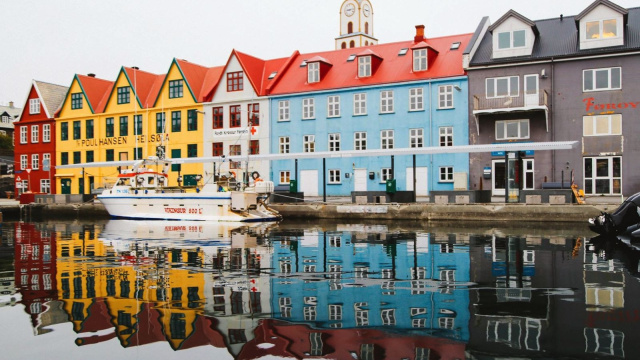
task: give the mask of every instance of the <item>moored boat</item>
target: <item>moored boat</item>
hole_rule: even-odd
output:
[[[618,237],[622,239],[635,240],[640,240],[640,193],[636,193],[628,198],[612,213],[602,212],[602,214],[588,220],[589,227],[592,231],[605,236],[614,237]]]

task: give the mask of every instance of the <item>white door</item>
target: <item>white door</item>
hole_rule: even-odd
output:
[[[304,193],[305,196],[318,196],[319,194],[318,187],[319,189],[318,182],[318,170],[300,170],[300,191]]]
[[[416,196],[428,196],[428,172],[427,167],[416,167]],[[406,187],[407,191],[413,191],[413,168],[409,166],[406,170],[406,176],[407,182]]]
[[[525,106],[535,106],[540,105],[539,101],[538,80],[538,74],[533,74],[531,75],[525,75],[524,77],[525,85],[524,89],[525,93],[524,98],[524,102]]]
[[[367,169],[355,169],[354,172],[354,191],[367,191]]]

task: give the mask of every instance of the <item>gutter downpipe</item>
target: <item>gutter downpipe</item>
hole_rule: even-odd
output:
[[[555,123],[553,113],[554,115],[554,107],[553,105],[555,96],[554,95],[554,84],[555,80],[554,73],[554,58],[552,57],[550,62],[551,70],[551,82],[550,86],[551,94],[551,100],[549,105],[551,108],[549,112],[550,120],[552,124],[552,128],[551,141],[555,141]],[[555,181],[556,161],[556,150],[553,150],[551,154],[552,158],[552,181]]]
[[[432,79],[429,82],[429,147],[431,147],[433,143],[432,115],[433,111],[432,104]],[[429,154],[429,166],[428,175],[430,186],[428,190],[428,194],[430,197],[430,191],[433,190],[434,179],[433,158],[433,154]],[[415,181],[415,174],[414,176],[414,183]],[[414,186],[414,192],[415,190],[415,184]]]

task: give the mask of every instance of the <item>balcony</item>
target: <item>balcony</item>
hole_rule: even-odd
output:
[[[483,95],[473,95],[473,114],[475,118],[478,133],[479,135],[479,119],[481,115],[514,112],[545,111],[545,116],[547,133],[549,128],[548,124],[549,96],[547,90],[543,90],[536,95],[532,95],[520,94],[519,96],[511,97],[487,98]]]

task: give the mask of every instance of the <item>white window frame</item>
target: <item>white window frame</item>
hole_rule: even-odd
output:
[[[302,106],[303,110],[302,117],[303,120],[310,119],[314,119],[315,117],[315,103],[314,98],[306,98],[302,100]]]
[[[288,137],[279,137],[279,153],[282,154],[286,154],[290,153],[290,138]]]
[[[332,95],[334,96],[328,96],[327,99],[327,117],[331,118],[336,117],[340,117],[340,96],[336,95]]]
[[[329,172],[328,177],[329,175],[328,184],[340,184],[341,182],[341,170],[339,169],[330,169]]]
[[[42,132],[43,130],[42,138],[43,142],[50,142],[51,140],[51,133],[50,128],[51,130],[51,125],[49,124],[43,124],[43,127]]]
[[[56,164],[51,164],[51,157],[50,153],[44,153],[43,156],[42,161],[43,159],[43,165],[46,159],[47,160],[49,161],[49,167],[51,168]]]
[[[454,167],[452,166],[440,166],[439,169],[439,182],[453,183],[454,179]]]
[[[393,149],[394,147],[394,130],[381,130],[380,135],[380,148],[383,149]]]
[[[29,99],[29,114],[40,114],[41,111],[40,100],[39,98]]]
[[[391,90],[384,90],[386,91],[381,91],[380,96],[380,113],[393,113],[394,111],[394,92]]]
[[[521,119],[517,120],[511,120],[495,121],[495,139],[498,140],[530,139],[530,123],[529,119]],[[514,137],[515,136],[508,136],[508,132],[509,126],[514,124],[518,124],[518,135]],[[502,134],[499,134],[499,125],[503,123],[503,129]],[[524,129],[526,129],[526,135],[522,135]]]
[[[355,116],[362,115],[366,115],[367,113],[367,108],[366,104],[367,100],[367,94],[365,93],[356,93],[355,95],[354,93],[354,98],[353,105],[354,103],[353,115]]]
[[[523,190],[531,190],[535,189],[535,166],[534,159],[523,159],[522,170],[523,174],[522,175],[522,186]],[[531,178],[531,182],[527,181],[529,174]]]
[[[495,39],[498,42],[497,47],[500,50],[504,50],[522,48],[526,47],[527,42],[526,35],[526,31],[523,29],[519,29],[521,30],[517,30],[502,32],[498,33]],[[509,45],[505,47],[501,45],[500,40],[500,36],[504,34],[508,34],[509,36]],[[522,45],[515,45],[515,33],[522,33],[522,38],[524,42]]]
[[[50,179],[41,179],[40,182],[40,192],[43,193],[49,194],[51,191],[51,183]]]
[[[421,128],[413,128],[415,129],[410,129],[410,148],[420,148],[424,147],[424,130]]]
[[[20,155],[20,169],[22,170],[26,170],[28,165],[28,155],[24,154]]]
[[[440,147],[444,147],[453,146],[453,126],[444,126],[439,128],[439,145]]]
[[[411,88],[413,89],[409,89],[409,111],[423,111],[424,109],[424,92],[423,88]]]
[[[426,47],[421,49],[416,49],[412,51],[413,55],[413,71],[415,72],[422,71],[426,71],[428,67],[427,58],[427,51]]]
[[[311,63],[307,63],[308,77],[308,83],[316,83],[320,81],[320,63],[318,62],[309,62]]]
[[[354,132],[354,150],[366,150],[367,148],[367,133],[365,132]]]
[[[609,68],[601,68],[587,69],[583,70],[583,92],[594,92],[599,91],[618,90],[622,89],[622,72],[621,67],[611,67]],[[597,87],[597,83],[596,76],[602,73],[602,74],[606,73],[607,77],[607,87]],[[590,73],[591,86],[588,88],[587,80]],[[613,77],[616,77],[617,84],[616,84]]]
[[[606,39],[613,39],[621,37],[618,33],[617,19],[607,19],[597,20],[585,22],[585,41],[594,41]],[[605,37],[604,30],[604,21],[615,21],[614,28],[616,32],[615,36],[609,36]],[[594,23],[598,23],[598,37],[594,38],[589,38],[587,31],[588,25]]]
[[[439,109],[449,109],[454,108],[453,95],[453,85],[440,85],[438,88],[439,105]]]
[[[611,195],[620,195],[622,187],[622,156],[594,156],[592,157],[584,157],[583,161],[584,183],[584,190],[586,194]],[[609,181],[609,193],[602,193],[596,192],[597,184],[598,180],[604,180]],[[603,176],[598,174],[597,161],[607,159],[607,175]],[[620,167],[618,176],[614,176],[614,159],[618,159],[618,163]],[[591,174],[587,174],[587,167],[584,163],[588,160],[591,160]],[[618,193],[614,191],[614,185],[617,181],[619,190]],[[586,185],[589,180],[592,185]]]
[[[508,76],[504,77],[485,78],[485,93],[487,99],[494,98],[519,97],[519,76]],[[507,80],[507,94],[501,95],[497,95],[497,89],[498,83],[503,80]],[[489,83],[493,83],[493,92],[491,95],[489,92]],[[514,85],[512,81],[513,79],[517,79],[515,90],[513,89]]]
[[[307,153],[310,152],[315,152],[315,135],[303,135],[303,152]]]
[[[588,137],[597,136],[622,135],[622,114],[611,114],[608,115],[583,116],[583,136]]]
[[[32,154],[31,159],[31,169],[33,170],[37,170],[40,168],[39,163],[39,154]]]
[[[290,171],[286,170],[284,170],[279,172],[279,184],[289,184],[290,182]]]
[[[278,103],[278,121],[290,121],[290,104],[289,100],[280,100]]]
[[[391,168],[381,168],[380,171],[380,183],[386,183],[386,181],[391,179]]]
[[[340,133],[331,133],[329,134],[328,135],[328,142],[329,148],[327,149],[331,152],[340,151],[341,147]]]
[[[358,57],[358,77],[370,77],[371,75],[371,69],[372,61],[371,56],[362,56]]]
[[[32,125],[31,128],[31,143],[38,143],[39,141],[39,126],[37,125]]]
[[[20,129],[20,143],[23,144],[27,144],[28,140],[28,126],[21,126]]]

